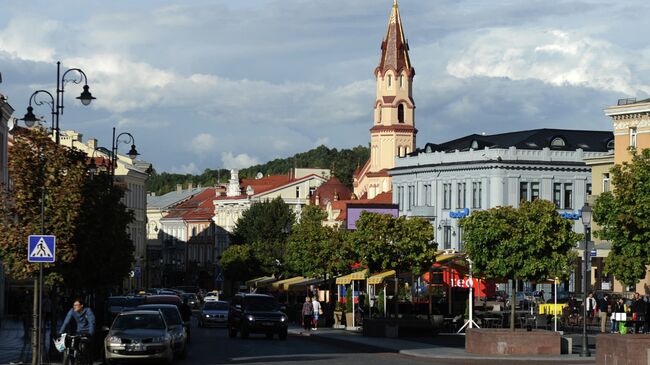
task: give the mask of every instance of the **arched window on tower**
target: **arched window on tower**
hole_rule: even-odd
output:
[[[401,123],[399,124],[404,123],[404,106],[403,104],[399,104],[398,109],[398,122]]]
[[[388,75],[387,78],[387,84],[389,88],[392,87],[392,75]]]
[[[404,151],[403,146],[399,146],[398,149],[398,157],[403,157],[404,155]]]
[[[399,84],[400,82],[400,88],[403,88],[404,86],[404,75],[400,75]]]

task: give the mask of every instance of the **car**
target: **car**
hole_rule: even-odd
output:
[[[176,295],[152,295],[144,298],[144,304],[172,304],[178,307],[180,313],[185,326],[189,342],[191,338],[191,319],[192,313],[190,308]]]
[[[213,301],[219,301],[219,292],[217,291],[213,291],[206,293],[203,299],[204,302]]]
[[[127,302],[127,297],[123,296],[112,296],[107,299],[106,307],[107,315],[108,322],[111,323],[118,314],[121,313],[126,306]]]
[[[115,319],[110,329],[106,328],[108,333],[104,340],[105,360],[106,364],[128,361],[140,361],[149,360],[171,364],[174,357],[172,338],[162,313],[158,311],[146,310],[136,310],[119,313]]]
[[[200,303],[199,299],[196,294],[190,293],[185,293],[181,294],[181,299],[192,309],[197,309],[200,307]]]
[[[186,354],[187,348],[188,335],[179,311],[177,306],[173,304],[144,304],[137,307],[138,310],[159,310],[162,314],[169,328],[169,332],[172,336],[174,353],[180,358],[184,358]]]
[[[230,303],[228,315],[228,331],[229,337],[234,338],[239,333],[242,338],[247,338],[250,333],[262,333],[271,339],[276,333],[280,340],[286,340],[288,333],[288,318],[286,314],[281,311],[277,300],[273,296],[262,294],[252,294],[241,293],[234,295]]]
[[[209,301],[203,304],[199,318],[199,327],[204,327],[213,325],[218,326],[227,326],[228,322],[228,316],[229,306],[228,302],[222,301]]]

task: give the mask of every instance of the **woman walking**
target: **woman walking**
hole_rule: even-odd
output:
[[[302,310],[303,320],[303,326],[306,331],[310,331],[311,329],[313,313],[313,307],[311,301],[311,299],[309,296],[305,297],[305,301],[303,304]]]

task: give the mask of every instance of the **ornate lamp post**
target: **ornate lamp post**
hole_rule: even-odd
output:
[[[587,309],[587,295],[588,287],[587,289],[588,282],[587,277],[588,273],[589,257],[590,252],[588,248],[588,244],[590,239],[590,227],[592,216],[592,210],[588,203],[585,203],[582,209],[581,217],[584,228],[585,241],[583,257],[583,278],[582,282],[583,290],[583,323],[582,346],[582,350],[580,354],[581,357],[587,357],[591,356],[588,346],[588,341],[586,329]]]
[[[113,135],[111,151],[111,165],[110,170],[111,182],[111,186],[114,181],[116,162],[117,164],[117,152],[118,146],[120,142],[129,143],[131,144],[131,148],[127,154],[131,159],[135,159],[139,154],[136,149],[134,137],[130,133],[126,132],[121,133],[116,137],[115,132],[116,134],[115,128],[113,128]],[[123,136],[126,136],[130,138],[126,141],[122,141],[118,140]]]
[[[80,68],[73,68],[66,70],[61,77],[61,62],[57,62],[57,75],[56,98],[46,90],[38,90],[30,96],[28,108],[24,118],[25,124],[30,127],[39,120],[33,113],[32,101],[37,105],[47,104],[51,106],[52,120],[52,130],[54,131],[56,144],[60,143],[59,130],[59,120],[64,108],[63,101],[64,88],[67,82],[71,82],[75,84],[79,84],[84,83],[83,92],[76,98],[85,106],[89,105],[95,97],[90,93],[86,75]],[[35,99],[35,96],[40,93],[44,93],[50,96],[50,100],[44,100]],[[78,74],[76,78],[66,78],[70,72]]]

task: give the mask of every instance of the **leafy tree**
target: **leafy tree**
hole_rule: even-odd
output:
[[[562,218],[557,212],[554,203],[544,200],[538,200],[531,202],[522,202],[519,208],[508,207],[499,207],[481,211],[475,211],[468,217],[462,219],[459,225],[463,228],[465,243],[465,251],[473,262],[475,270],[489,277],[503,279],[507,278],[516,279],[539,281],[551,277],[566,277],[570,271],[576,256],[572,249],[582,236],[572,231],[572,222]],[[515,288],[513,287],[511,304],[512,308],[511,327],[514,331]]]
[[[282,275],[285,271],[285,264],[284,257],[287,238],[295,219],[295,215],[289,206],[283,201],[280,196],[272,200],[254,203],[246,210],[238,221],[233,233],[233,244],[247,244],[251,246],[254,255],[261,266],[261,271],[270,275]]]
[[[86,175],[80,152],[64,148],[53,143],[47,133],[40,129],[29,130],[20,128],[15,135],[15,142],[11,149],[11,157],[9,161],[9,173],[13,182],[12,190],[1,189],[0,218],[0,255],[7,270],[14,278],[23,279],[29,277],[39,266],[27,263],[26,247],[28,235],[41,233],[41,195],[44,190],[44,233],[57,236],[56,263],[44,265],[48,272],[48,280],[60,281],[62,277],[53,271],[56,267],[73,262],[79,253],[75,240],[76,224],[81,211],[83,200],[82,191]]]
[[[612,243],[612,248],[606,261],[606,271],[613,274],[618,280],[627,285],[634,285],[646,276],[646,268],[650,263],[650,149],[645,149],[640,152],[632,151],[633,155],[631,161],[613,167],[610,171],[612,178],[612,183],[615,188],[614,192],[605,192],[598,197],[594,209],[594,221],[600,225],[601,230],[596,232],[597,236]]]
[[[392,215],[363,212],[356,224],[357,230],[351,235],[352,247],[355,253],[359,255],[371,271],[376,271],[392,269],[399,273],[404,272],[420,273],[432,264],[435,260],[437,245],[433,240],[433,228],[427,220],[420,218],[413,218],[409,219],[405,217],[393,218]]]
[[[224,271],[224,275],[231,280],[244,281],[252,278],[258,275],[260,265],[253,253],[252,247],[248,245],[233,245],[224,250],[221,256],[220,263]]]
[[[287,244],[285,259],[288,267],[293,273],[308,277],[321,277],[326,278],[335,276],[343,271],[351,262],[348,246],[344,236],[344,231],[322,225],[322,221],[327,218],[327,213],[317,206],[310,205],[305,207],[302,212],[300,222],[294,225]]]

